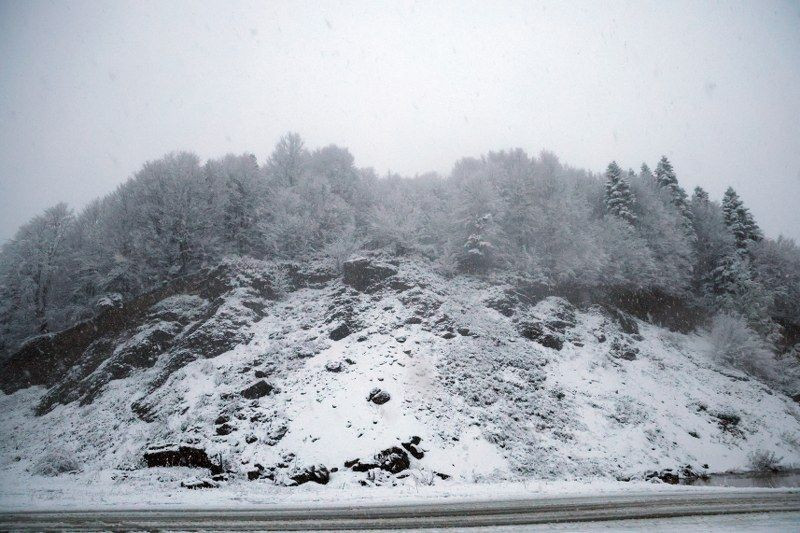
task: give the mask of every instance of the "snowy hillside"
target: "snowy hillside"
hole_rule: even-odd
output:
[[[187,279],[79,325],[81,349],[72,354],[62,351],[59,336],[78,334],[70,331],[31,342],[4,366],[0,402],[0,464],[4,487],[64,470],[81,479],[151,479],[177,487],[181,480],[218,475],[207,484],[244,483],[286,485],[330,480],[329,486],[495,482],[515,480],[645,480],[649,472],[667,469],[680,476],[749,468],[750,457],[757,452],[774,452],[784,466],[800,464],[800,404],[750,377],[715,366],[707,337],[697,333],[675,333],[607,307],[574,304],[553,295],[534,302],[518,296],[511,285],[465,277],[443,278],[420,259],[391,263],[375,257],[347,262],[343,277],[320,265],[307,269],[249,261],[230,262],[198,279]],[[212,468],[146,468],[163,444],[203,451]]]

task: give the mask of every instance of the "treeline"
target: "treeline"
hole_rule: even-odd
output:
[[[91,315],[99,304],[128,299],[172,278],[209,266],[230,255],[299,260],[327,257],[336,263],[360,248],[385,249],[397,254],[420,254],[432,259],[443,272],[486,276],[511,274],[549,285],[659,292],[684,299],[709,310],[736,314],[774,347],[782,341],[782,325],[800,324],[800,251],[791,239],[765,239],[752,216],[732,188],[718,204],[699,187],[690,198],[680,185],[668,160],[663,157],[653,172],[644,164],[638,173],[611,163],[604,176],[568,167],[547,151],[534,158],[519,149],[459,160],[447,178],[432,173],[407,179],[393,174],[379,178],[372,169],[356,167],[350,151],[333,145],[309,151],[297,134],[284,135],[262,166],[253,155],[230,155],[203,163],[192,153],[175,153],[149,163],[118,189],[75,214],[64,204],[55,205],[23,226],[0,252],[0,352],[8,353],[29,336],[58,330]]]

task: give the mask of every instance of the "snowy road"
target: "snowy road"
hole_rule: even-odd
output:
[[[495,501],[476,501],[391,505],[350,506],[304,508],[123,510],[29,512],[0,513],[0,530],[85,529],[152,529],[324,530],[447,528],[470,526],[505,526],[629,520],[647,524],[646,520],[697,516],[746,514],[758,523],[758,516],[770,521],[770,515],[758,515],[753,513],[774,513],[780,523],[793,525],[800,529],[800,489],[781,490],[733,491],[710,490],[661,493],[645,493],[571,497],[556,497]]]

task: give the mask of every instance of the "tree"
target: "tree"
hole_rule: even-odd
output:
[[[682,223],[687,238],[694,241],[694,233],[690,210],[688,209],[687,196],[686,192],[679,184],[673,168],[667,157],[663,155],[656,168],[655,175],[655,179],[659,186],[668,192],[671,204],[674,206],[683,218]]]
[[[724,195],[722,203],[722,209],[725,222],[732,233],[734,237],[737,250],[741,253],[747,253],[748,249],[748,245],[752,242],[757,242],[763,239],[763,235],[760,229],[749,210],[744,205],[738,195],[732,187],[728,187]]]
[[[5,311],[6,316],[3,320],[13,336],[18,337],[38,333],[48,333],[51,329],[51,318],[59,295],[55,291],[68,282],[66,269],[68,258],[66,238],[73,220],[73,212],[63,203],[59,203],[21,227],[11,241],[4,246],[0,268],[4,297],[13,302]]]
[[[308,153],[304,146],[304,143],[299,134],[290,132],[281,137],[275,147],[266,164],[266,171],[268,178],[272,181],[285,186],[295,186],[303,175],[308,158]]]
[[[605,202],[607,211],[612,214],[631,224],[636,223],[636,217],[633,211],[634,197],[628,182],[616,162],[611,162],[606,171]]]

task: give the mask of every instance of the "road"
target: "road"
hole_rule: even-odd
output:
[[[800,509],[800,489],[782,489],[755,491],[723,491],[710,489],[661,493],[638,493],[572,497],[551,497],[495,501],[475,501],[414,504],[292,508],[237,509],[186,509],[14,512],[0,513],[0,530],[86,529],[105,530],[159,529],[184,530],[338,530],[448,528],[471,526],[505,526],[673,518],[677,517],[781,512],[791,520]]]

